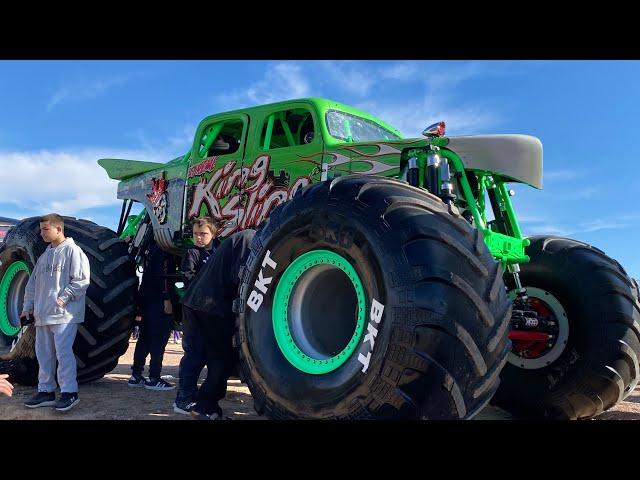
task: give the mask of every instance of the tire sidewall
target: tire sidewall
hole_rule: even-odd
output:
[[[379,371],[389,342],[391,328],[387,313],[388,291],[380,265],[381,254],[367,236],[369,229],[340,211],[331,211],[321,216],[313,216],[311,211],[295,217],[279,228],[276,234],[259,250],[253,261],[252,274],[248,277],[247,290],[241,293],[245,303],[244,312],[240,319],[240,323],[243,353],[255,367],[251,374],[258,384],[269,385],[273,397],[283,406],[300,416],[313,412],[314,416],[335,415],[351,404],[356,397],[364,395]],[[287,360],[277,344],[272,321],[272,314],[275,292],[285,270],[297,258],[307,252],[320,249],[334,252],[346,259],[356,271],[364,288],[365,299],[364,330],[355,350],[344,364],[329,373],[315,375],[300,371]],[[271,276],[272,280],[256,313],[246,304],[268,250],[271,259],[276,262],[276,269],[271,269],[268,264],[262,269],[264,277]],[[380,323],[371,322],[370,313],[373,299],[385,306]],[[372,350],[370,341],[364,341],[369,323],[377,329]],[[369,356],[368,366],[358,359]],[[329,410],[323,411],[323,405],[332,406]],[[263,233],[262,238],[267,237],[268,231]]]
[[[581,384],[593,365],[597,365],[599,359],[604,355],[603,334],[596,309],[590,307],[589,297],[596,282],[590,282],[587,278],[595,276],[587,261],[580,261],[576,257],[570,258],[565,251],[548,251],[540,249],[540,241],[530,253],[531,262],[522,265],[520,276],[522,285],[526,287],[535,287],[548,292],[556,298],[566,312],[569,332],[566,346],[560,356],[548,365],[538,369],[527,370],[509,363],[505,367],[501,376],[505,384],[511,385],[515,389],[526,385],[527,391],[539,392],[532,399],[574,391],[577,385]],[[507,276],[505,282],[510,290],[514,287],[513,280]]]

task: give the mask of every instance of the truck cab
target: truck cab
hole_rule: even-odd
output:
[[[237,231],[258,226],[276,206],[294,197],[303,187],[318,181],[354,172],[387,175],[399,174],[401,133],[391,126],[367,113],[340,103],[318,98],[308,98],[282,102],[212,115],[205,118],[198,124],[192,147],[186,154],[167,163],[142,162],[113,159],[98,160],[112,178],[119,180],[118,198],[141,203],[148,214],[156,241],[166,250],[179,254],[191,238],[191,218],[208,215],[223,223],[218,236],[225,237]],[[132,218],[131,222],[141,222],[141,218]],[[135,225],[137,235],[143,235]],[[121,231],[126,228],[121,220]]]

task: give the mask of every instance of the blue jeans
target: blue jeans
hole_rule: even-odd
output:
[[[179,381],[176,401],[183,401],[187,402],[196,401],[197,397],[197,382],[206,362],[206,345],[203,333],[198,322],[193,320],[193,310],[187,308],[183,308],[183,327],[182,345],[184,353],[179,365]]]

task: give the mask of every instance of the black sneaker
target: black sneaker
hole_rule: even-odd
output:
[[[55,403],[55,410],[63,412],[69,410],[79,403],[79,398],[77,392],[62,392],[60,397]]]
[[[144,376],[140,375],[131,375],[131,376],[128,381],[128,386],[131,387],[142,387],[146,384],[145,383],[147,380]]]
[[[175,389],[175,385],[172,384],[161,378],[159,379],[154,379],[150,378],[144,382],[144,388],[146,389],[160,391],[172,390]]]
[[[23,404],[28,408],[37,408],[41,407],[54,406],[56,402],[55,392],[39,392],[27,401]]]
[[[190,414],[191,411],[195,405],[195,402],[191,401],[180,400],[180,401],[176,400],[173,404],[173,409],[175,413],[183,414],[186,415]]]
[[[223,420],[223,418],[219,413],[215,412],[211,414],[207,414],[199,412],[195,410],[192,410],[189,412],[192,418],[196,420],[211,420],[215,421],[219,420]]]
[[[222,410],[218,407],[218,409],[209,415],[198,410],[197,404],[191,409],[190,414],[193,419],[200,420],[223,420],[223,414]]]

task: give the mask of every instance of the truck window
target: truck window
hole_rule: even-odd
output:
[[[263,125],[260,143],[263,150],[267,150],[281,148],[304,145],[313,142],[316,134],[316,130],[311,112],[305,108],[297,108],[273,113],[266,118]]]
[[[233,119],[215,123],[207,127],[203,133],[200,142],[199,157],[201,158],[233,154],[240,148],[244,127],[244,123],[242,119]]]

